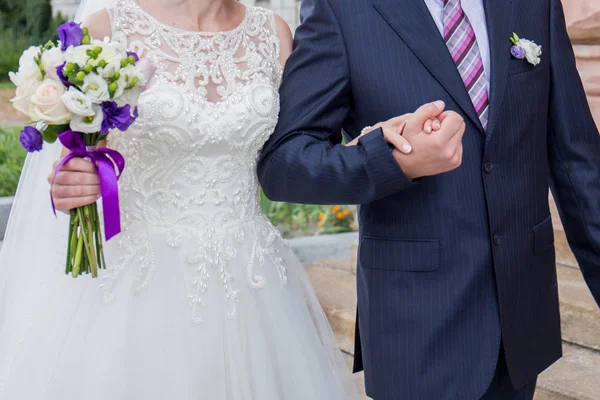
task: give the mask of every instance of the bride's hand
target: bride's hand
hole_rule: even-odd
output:
[[[99,179],[95,168],[90,161],[79,158],[73,158],[66,163],[56,175],[51,191],[52,196],[57,210],[64,212],[68,212],[72,209],[91,204],[98,200],[100,196],[100,190]],[[55,162],[51,173],[48,177],[48,181],[51,185],[54,176],[54,172],[59,161]]]
[[[413,114],[406,114],[401,116],[393,118],[385,122],[377,124],[368,130],[364,132],[361,136],[363,136],[381,127],[382,128],[385,140],[399,150],[406,154],[410,154],[412,150],[412,146],[410,144],[402,135],[403,130],[407,120]],[[441,123],[437,118],[433,117],[425,122],[423,129],[424,132],[431,133],[441,129]],[[352,146],[357,144],[360,136],[347,144],[345,146]]]
[[[345,145],[348,146],[352,146],[356,145],[361,137],[369,134],[373,131],[381,128],[384,136],[384,140],[403,153],[408,154],[412,151],[412,147],[410,144],[402,135],[403,130],[406,123],[411,114],[407,114],[392,118],[384,122],[380,122],[364,132],[359,136]]]

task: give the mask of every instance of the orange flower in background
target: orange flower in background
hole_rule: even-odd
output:
[[[343,212],[344,216],[347,216],[351,214],[351,211],[350,210],[346,210]]]
[[[322,222],[318,222],[318,227],[322,227],[323,226],[323,222],[321,221]]]
[[[336,217],[340,220],[344,218],[344,213],[340,212],[338,212]]]
[[[322,221],[324,219],[325,215],[324,213],[320,213],[320,214],[318,218],[319,221]]]
[[[341,207],[336,205],[337,206],[332,207],[331,211],[334,213],[337,213],[340,209],[341,211]]]

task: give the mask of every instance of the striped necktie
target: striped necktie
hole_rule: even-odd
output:
[[[443,18],[444,34],[444,39],[466,87],[484,129],[487,129],[489,114],[489,100],[486,77],[485,78],[483,62],[473,27],[464,11],[460,0],[444,0]]]

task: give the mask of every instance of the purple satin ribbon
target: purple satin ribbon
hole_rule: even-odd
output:
[[[100,182],[100,186],[104,216],[105,236],[107,241],[116,235],[121,232],[119,199],[118,194],[118,186],[117,182],[125,166],[125,161],[122,155],[118,152],[112,149],[102,148],[98,149],[93,146],[86,146],[86,145],[80,133],[69,130],[62,133],[58,136],[60,141],[70,152],[57,166],[54,173],[52,184],[61,168],[72,158],[87,158],[93,163],[97,170]],[[51,195],[52,208],[56,216],[56,209]],[[119,176],[115,170],[116,165]]]

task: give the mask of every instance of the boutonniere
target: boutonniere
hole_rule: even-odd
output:
[[[516,33],[512,33],[514,34],[510,37],[510,41],[514,44],[511,48],[511,52],[512,56],[518,59],[526,59],[531,65],[537,66],[541,61],[542,47],[534,42],[529,40],[520,38]]]

